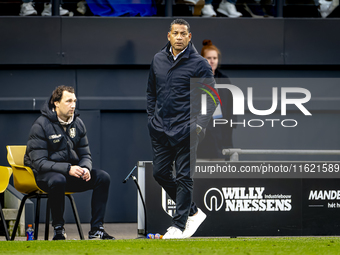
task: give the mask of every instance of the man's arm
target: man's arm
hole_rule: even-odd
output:
[[[207,96],[207,111],[206,115],[199,114],[197,117],[197,125],[198,125],[203,128],[206,128],[216,108],[219,103],[219,101],[215,93],[210,93],[214,96],[215,102],[214,101],[210,96]],[[206,84],[214,88],[215,86],[215,80],[212,72],[211,67],[205,59],[200,63],[198,71],[198,76],[200,79],[200,83]],[[215,105],[216,101],[217,105]]]
[[[51,171],[58,172],[67,175],[71,166],[71,164],[64,162],[55,162],[48,159],[49,154],[48,151],[48,144],[47,137],[45,137],[45,132],[41,125],[34,123],[30,131],[29,139],[27,145],[27,152],[33,167],[35,170],[41,173]]]
[[[78,165],[82,168],[87,168],[90,172],[92,169],[92,159],[88,141],[86,128],[84,123],[83,123],[81,119],[78,118],[79,123],[80,121],[81,129],[80,139],[79,141],[76,149],[79,159],[80,160]]]
[[[149,73],[148,83],[147,90],[147,108],[148,118],[150,118],[154,116],[154,114],[156,103],[156,80],[153,68],[153,61],[152,61]]]

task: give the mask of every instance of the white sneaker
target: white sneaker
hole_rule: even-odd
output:
[[[83,15],[85,15],[86,11],[86,3],[85,1],[81,1],[77,3],[77,11]]]
[[[206,214],[198,208],[198,213],[192,216],[189,216],[187,221],[185,230],[183,232],[183,238],[190,238],[196,231],[201,224],[206,218]]]
[[[208,4],[204,5],[204,6],[201,11],[202,17],[216,17],[217,15],[215,11],[214,10],[213,6],[211,4]]]
[[[52,15],[52,11],[51,10],[52,6],[51,3],[44,3],[44,9],[42,13],[40,14],[43,16],[50,16]],[[69,11],[65,9],[63,9],[60,5],[59,13],[60,11],[60,16],[66,15],[69,14]]]
[[[218,12],[223,14],[231,18],[235,18],[243,16],[242,15],[242,13],[238,12],[236,9],[235,5],[225,0],[222,0],[220,4],[219,3],[219,8],[217,10]]]
[[[333,12],[335,8],[339,5],[339,0],[327,1],[323,0],[319,0],[320,5],[318,10],[323,18],[325,18]]]
[[[172,226],[168,228],[166,233],[164,234],[162,239],[182,239],[183,237],[183,232],[179,229],[173,226]]]
[[[34,9],[33,4],[32,2],[27,2],[29,3],[23,3],[21,6],[20,14],[18,15],[22,16],[37,15],[37,11]]]

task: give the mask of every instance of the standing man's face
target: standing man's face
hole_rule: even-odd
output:
[[[59,118],[66,122],[69,118],[73,116],[75,109],[77,100],[75,94],[67,91],[63,91],[63,94],[61,99],[60,102],[56,101],[55,103],[54,101],[56,111]]]
[[[186,25],[184,25],[174,24],[170,32],[168,32],[168,39],[172,47],[173,53],[175,56],[185,49],[188,45],[190,41],[192,36],[191,33],[188,32],[188,29]]]

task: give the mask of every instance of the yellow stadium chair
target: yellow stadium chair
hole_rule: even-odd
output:
[[[7,157],[8,162],[12,166],[13,174],[13,180],[14,186],[17,190],[25,195],[21,202],[11,238],[11,240],[14,240],[18,226],[25,202],[29,198],[36,198],[37,200],[36,206],[34,239],[37,240],[38,236],[39,221],[40,207],[40,198],[48,198],[48,194],[39,188],[36,183],[33,171],[30,167],[24,166],[24,157],[26,150],[26,146],[6,146],[8,152]],[[84,237],[75,203],[70,191],[64,194],[69,198],[73,211],[79,234],[81,240],[84,240]],[[48,240],[49,226],[50,212],[49,201],[47,200],[46,216],[45,229],[45,240]]]
[[[12,169],[9,167],[0,166],[0,193],[2,193],[6,190],[9,183],[9,180],[12,174]],[[2,209],[1,202],[0,204],[0,219],[3,225],[5,232],[6,240],[10,240],[9,235],[6,223]]]

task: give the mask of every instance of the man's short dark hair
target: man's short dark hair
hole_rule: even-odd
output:
[[[51,100],[50,99],[50,103],[54,108],[54,102],[60,102],[61,99],[64,91],[66,91],[70,93],[75,93],[75,91],[73,87],[69,86],[62,85],[57,87],[56,88],[52,93]]]
[[[170,25],[169,32],[171,32],[172,28],[173,25],[175,24],[182,25],[186,25],[187,27],[188,33],[190,33],[190,26],[188,22],[186,20],[182,19],[175,19]]]

